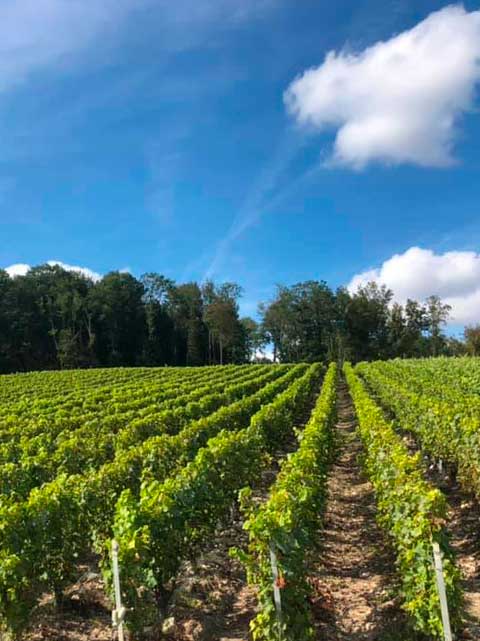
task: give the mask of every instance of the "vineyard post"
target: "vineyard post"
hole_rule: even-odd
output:
[[[434,565],[438,590],[440,601],[442,621],[445,641],[452,641],[452,635],[450,625],[448,606],[443,571],[442,557],[439,545],[437,542],[433,542],[433,549]]]
[[[120,581],[118,557],[119,547],[118,543],[114,538],[112,541],[112,558],[115,599],[115,608],[112,613],[112,625],[118,629],[118,641],[124,641],[123,621],[125,616],[126,609],[122,606],[121,597]]]
[[[283,624],[282,608],[280,588],[279,589],[278,581],[279,577],[277,559],[275,549],[273,543],[270,543],[270,557],[273,579],[273,586],[274,600],[277,617],[278,628],[279,632],[279,641],[282,641],[283,637],[282,622]]]

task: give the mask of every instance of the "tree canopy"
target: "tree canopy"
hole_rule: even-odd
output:
[[[195,283],[176,284],[160,274],[149,273],[137,279],[129,273],[110,272],[96,283],[80,273],[65,270],[58,266],[42,265],[32,269],[24,276],[11,277],[0,269],[0,372],[25,371],[35,369],[68,368],[98,366],[171,365],[175,366],[246,362],[252,354],[252,337],[257,325],[244,325],[239,316],[238,300],[242,290],[234,283],[218,285],[207,283],[202,287]]]
[[[279,285],[272,300],[259,305],[260,321],[240,317],[239,306],[242,290],[236,283],[193,282],[178,284],[158,273],[146,273],[139,280],[129,273],[112,272],[95,282],[79,272],[68,271],[59,266],[39,265],[22,276],[11,277],[0,269],[0,372],[100,366],[181,366],[247,362],[262,358],[262,350],[267,346],[272,348],[275,361],[288,362],[330,360],[347,358],[353,361],[391,358],[479,352],[478,328],[466,328],[465,342],[445,337],[444,329],[451,308],[433,295],[424,303],[408,299],[403,306],[393,302],[393,292],[372,282],[352,294],[344,288],[333,290],[323,281],[307,281],[288,286]]]
[[[347,359],[354,361],[384,359],[398,357],[416,357],[463,353],[466,349],[465,343],[445,336],[444,329],[449,316],[450,308],[436,296],[431,296],[423,303],[408,299],[404,305],[393,302],[394,292],[373,282],[361,287],[354,294],[341,287],[333,292],[324,281],[307,281],[290,287],[278,286],[275,297],[267,304],[260,304],[262,324],[266,337],[273,345],[274,359],[282,361],[304,361]],[[471,337],[472,330],[466,334]]]

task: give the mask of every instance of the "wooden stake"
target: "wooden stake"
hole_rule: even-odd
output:
[[[282,628],[283,619],[281,599],[281,593],[278,585],[278,581],[279,577],[277,559],[275,549],[273,544],[270,544],[270,558],[272,571],[273,581],[273,586],[274,600],[277,616],[278,627],[279,635],[279,640],[282,641],[283,637],[283,633]]]
[[[443,572],[442,556],[438,542],[434,542],[433,547],[434,569],[435,567],[437,585],[440,601],[442,621],[445,641],[452,641],[452,636],[449,615],[447,598]]]
[[[112,612],[112,623],[113,627],[118,629],[118,641],[124,641],[123,621],[125,616],[126,610],[122,605],[121,598],[120,579],[118,557],[119,546],[117,541],[113,538],[112,543],[112,554],[113,576],[114,581],[115,603],[116,607]]]

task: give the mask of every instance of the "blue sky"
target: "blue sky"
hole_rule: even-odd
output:
[[[57,261],[104,273],[113,269],[128,269],[135,275],[154,270],[180,281],[205,279],[235,280],[245,288],[242,311],[253,315],[257,302],[271,296],[275,283],[291,284],[305,279],[325,279],[333,286],[375,279],[397,288],[399,299],[438,293],[454,304],[457,323],[480,321],[480,125],[478,91],[480,75],[480,3],[471,1],[445,10],[446,3],[423,0],[341,0],[333,3],[310,0],[101,0],[3,0],[0,13],[0,266]],[[403,41],[391,40],[404,32]]]

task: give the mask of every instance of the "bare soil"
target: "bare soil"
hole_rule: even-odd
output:
[[[312,563],[312,583],[316,593],[314,612],[318,641],[384,641],[396,639],[406,641],[414,638],[406,629],[405,619],[394,596],[395,578],[393,557],[375,520],[376,509],[373,488],[361,472],[360,461],[362,445],[355,431],[356,421],[352,402],[345,383],[340,383],[339,391],[337,432],[339,441],[339,453],[329,475],[327,508],[321,533],[317,561]]]
[[[195,563],[186,563],[177,581],[177,586],[166,623],[170,632],[166,637],[176,641],[205,641],[209,639],[220,641],[240,641],[248,638],[249,621],[255,615],[256,599],[253,590],[246,585],[245,573],[241,564],[229,556],[229,549],[233,546],[241,546],[246,544],[246,537],[242,527],[243,522],[240,515],[237,511],[225,529],[218,529],[210,546]]]
[[[88,564],[79,568],[80,579],[65,592],[65,598],[61,608],[55,606],[53,595],[46,595],[33,614],[31,627],[21,637],[26,641],[100,641],[110,641],[115,638],[111,623],[111,610],[112,606],[105,595],[104,585],[96,564],[95,559],[91,559]]]

